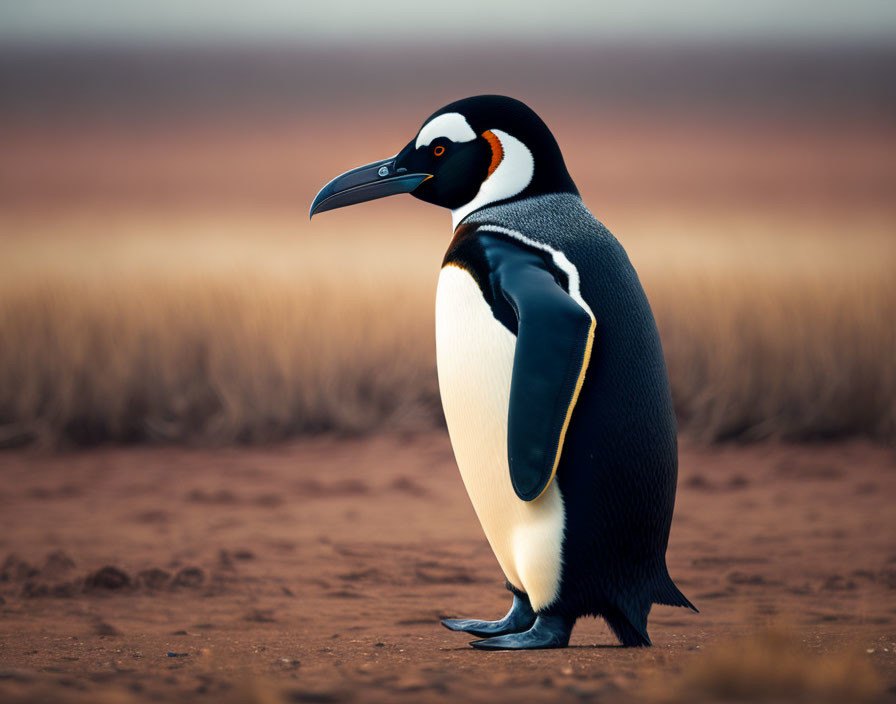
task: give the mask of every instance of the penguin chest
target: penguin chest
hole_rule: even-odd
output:
[[[508,411],[516,337],[494,317],[476,282],[468,272],[450,264],[442,270],[437,291],[436,316],[437,362],[441,398],[455,455],[465,484],[481,520],[496,499],[511,491],[507,454]]]
[[[473,277],[461,267],[449,265],[442,269],[438,286],[436,308],[437,360],[440,392],[451,441],[462,479],[487,538],[506,577],[515,586],[528,592],[535,606],[553,601],[559,580],[561,543],[564,521],[563,503],[556,482],[535,502],[524,502],[516,496],[510,480],[507,446],[509,403],[516,337],[496,319]]]

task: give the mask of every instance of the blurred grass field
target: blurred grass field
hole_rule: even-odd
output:
[[[433,301],[444,237],[390,228],[387,208],[353,215],[329,226],[357,225],[335,235],[295,234],[296,215],[247,215],[216,218],[205,214],[130,217],[12,216],[2,219],[2,228],[19,236],[3,241],[0,284],[0,443],[56,445],[117,441],[261,442],[318,432],[414,431],[439,425],[441,416],[434,362]],[[685,431],[702,440],[823,439],[854,435],[890,441],[896,438],[896,276],[896,243],[886,217],[851,217],[849,235],[837,220],[742,214],[699,220],[680,214],[631,215],[614,227],[643,280],[660,326],[677,409]]]
[[[368,59],[378,70],[358,77],[355,55],[277,51],[49,53],[38,61],[13,53],[0,63],[0,83],[10,86],[0,114],[0,445],[60,446],[101,442],[261,442],[320,432],[416,431],[442,424],[435,366],[433,311],[439,264],[451,235],[447,213],[405,196],[307,218],[307,207],[320,186],[343,170],[397,152],[434,108],[461,95],[502,90],[528,101],[552,127],[586,203],[628,249],[658,319],[682,430],[700,440],[810,440],[857,436],[890,442],[896,438],[896,160],[887,54],[713,49],[702,52],[626,50],[513,51],[499,64],[490,52],[425,51],[410,67],[401,52],[378,51]]]

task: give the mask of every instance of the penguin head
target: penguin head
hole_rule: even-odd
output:
[[[553,135],[537,114],[520,101],[503,96],[485,95],[460,100],[445,106],[426,119],[415,137],[394,157],[369,164],[345,173],[328,183],[318,194],[311,206],[311,214],[399,193],[410,193],[417,198],[452,210],[455,227],[469,214],[487,205],[549,193],[568,192],[578,194]]]

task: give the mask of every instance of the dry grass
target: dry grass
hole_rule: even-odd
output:
[[[665,228],[663,235],[635,239],[628,248],[639,269],[659,323],[678,414],[689,431],[703,439],[820,439],[854,435],[890,440],[896,438],[896,352],[896,241],[892,236],[893,223],[873,218],[824,223],[768,216],[733,219],[721,235],[719,222],[690,224],[687,234]],[[658,223],[648,231],[663,232]]]
[[[293,217],[9,217],[1,222],[4,255],[0,260],[0,444],[35,442],[47,445],[112,441],[254,442],[322,431],[360,432],[383,428],[414,429],[441,423],[434,363],[433,298],[443,240],[408,232],[373,231],[365,221],[363,235],[345,236],[347,219],[315,220],[314,230]],[[609,224],[620,234],[644,281],[660,324],[678,410],[687,430],[704,439],[814,438],[856,434],[887,440],[896,439],[896,279],[896,250],[888,217],[858,219],[846,235],[838,223],[817,220],[810,230],[801,217],[775,217],[765,221],[727,215],[703,220],[668,215]]]
[[[649,700],[659,702],[809,702],[854,703],[877,701],[884,691],[883,682],[866,655],[857,649],[827,654],[813,653],[797,638],[782,629],[767,629],[752,636],[733,640],[712,647],[687,663],[681,675],[670,682],[668,676],[657,677],[648,687]]]
[[[438,413],[430,310],[433,302],[426,275],[398,278],[402,261],[343,241],[310,244],[269,230],[260,240],[246,224],[212,223],[204,233],[200,223],[168,222],[153,224],[170,231],[158,239],[140,227],[118,240],[85,236],[82,232],[16,243],[2,265],[0,301],[0,411],[7,442],[32,438],[40,442],[156,439],[212,442],[257,441],[319,431],[363,431],[386,426],[411,427],[423,422],[429,425]],[[344,246],[360,256],[339,279],[330,274],[345,253]],[[188,241],[176,239],[184,230],[193,233]]]

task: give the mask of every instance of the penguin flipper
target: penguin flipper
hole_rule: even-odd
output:
[[[492,268],[492,284],[510,305],[517,317],[517,335],[510,394],[508,426],[508,456],[512,485],[517,496],[524,501],[533,501],[545,491],[556,473],[567,428],[584,379],[594,337],[595,321],[591,314],[567,293],[549,269],[542,254],[498,237],[483,234],[480,239]]]

